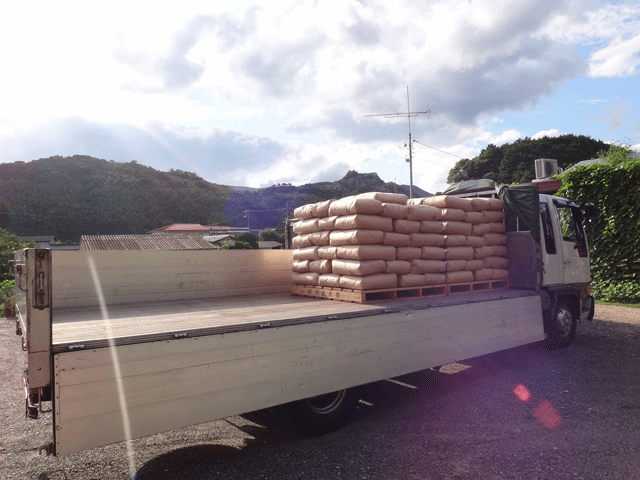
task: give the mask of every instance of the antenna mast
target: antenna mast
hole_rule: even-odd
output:
[[[431,110],[416,112],[410,112],[409,93],[409,89],[407,84],[407,112],[403,113],[389,113],[379,114],[365,115],[365,117],[372,117],[381,116],[387,118],[406,117],[408,118],[409,134],[409,142],[408,146],[409,150],[409,158],[406,160],[409,164],[410,175],[409,196],[411,198],[413,198],[412,192],[413,184],[412,161],[412,147],[411,124],[410,120],[412,116],[416,116],[420,114],[431,114]]]

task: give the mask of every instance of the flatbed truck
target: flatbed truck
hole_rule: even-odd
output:
[[[563,348],[571,344],[578,321],[593,318],[593,301],[588,288],[590,278],[587,246],[577,205],[565,199],[536,194],[540,215],[538,241],[530,231],[508,231],[509,288],[462,291],[454,295],[408,298],[385,302],[353,303],[291,295],[291,251],[53,251],[46,249],[24,249],[17,252],[11,266],[16,278],[17,324],[29,362],[23,377],[26,412],[31,418],[48,409],[53,417],[52,440],[41,448],[47,454],[64,455],[261,409],[273,409],[298,428],[313,435],[329,432],[345,425],[357,403],[357,386],[535,342]]]

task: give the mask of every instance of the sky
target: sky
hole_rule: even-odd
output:
[[[446,189],[446,175],[460,158],[474,158],[489,144],[500,145],[521,138],[575,134],[640,149],[640,3],[636,0],[457,0],[386,1],[348,0],[244,2],[196,1],[171,2],[167,7],[155,2],[11,2],[3,6],[0,29],[0,162],[30,161],[51,156],[85,155],[121,162],[133,161],[162,170],[178,169],[192,172],[215,184],[253,187],[339,180],[349,171],[376,172],[383,180],[408,184],[412,170],[414,185],[432,193]],[[409,131],[414,140],[411,170],[408,161]]]

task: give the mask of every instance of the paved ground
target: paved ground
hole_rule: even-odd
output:
[[[137,480],[164,479],[581,479],[640,479],[640,309],[598,306],[594,323],[580,325],[575,344],[565,351],[546,352],[526,347],[465,362],[472,367],[452,366],[446,373],[427,371],[402,377],[398,382],[380,382],[364,389],[358,414],[349,427],[319,438],[305,438],[279,428],[266,428],[238,416],[132,442],[131,460],[123,443],[61,458],[38,456],[38,446],[50,442],[50,414],[36,421],[24,419],[19,377],[25,363],[12,321],[0,319],[0,387],[4,397],[0,411],[0,478],[49,480],[68,479],[125,479],[130,477],[130,464]]]

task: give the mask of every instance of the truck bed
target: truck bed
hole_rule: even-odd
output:
[[[526,290],[506,289],[448,296],[400,300],[370,304],[357,304],[331,300],[300,297],[285,293],[252,296],[148,302],[110,306],[103,311],[98,306],[62,308],[53,311],[53,348],[54,353],[80,348],[102,348],[111,344],[124,345],[179,338],[194,337],[332,320],[336,320],[394,312],[418,310],[533,295],[534,291]]]

